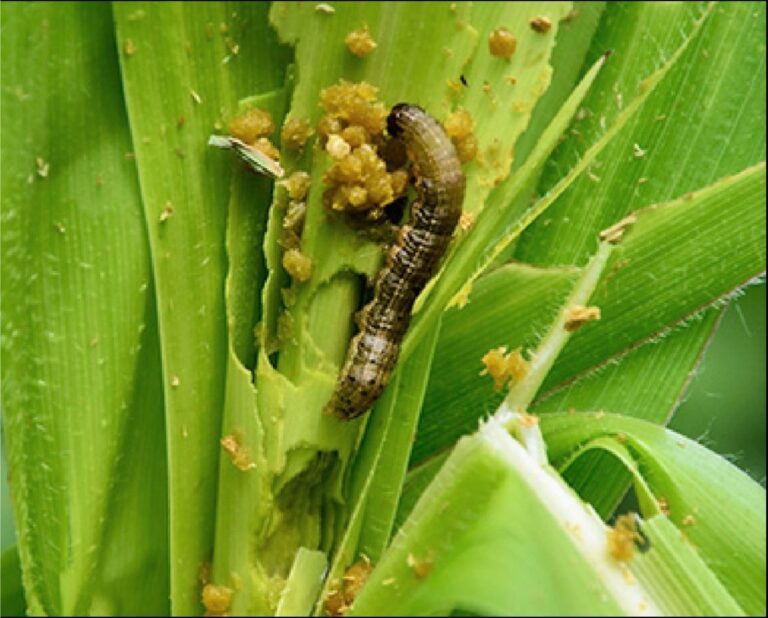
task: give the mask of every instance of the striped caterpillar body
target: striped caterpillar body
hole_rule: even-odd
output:
[[[411,206],[410,224],[402,227],[393,246],[389,250],[386,264],[377,277],[372,301],[361,310],[359,318],[360,331],[352,340],[335,391],[325,410],[347,420],[363,415],[373,405],[385,388],[399,356],[401,342],[409,324],[413,305],[418,295],[432,276],[448,246],[461,214],[465,188],[465,179],[453,144],[439,123],[418,106],[402,103],[393,107],[387,119],[387,129],[390,135],[404,143],[415,172],[417,198]]]

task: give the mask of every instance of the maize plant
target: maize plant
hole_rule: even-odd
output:
[[[728,460],[667,427],[730,300],[765,273],[765,7],[764,3],[642,2],[210,2],[2,3],[2,423],[17,542],[2,558],[2,615],[708,615],[765,615],[765,489]],[[383,391],[342,417],[332,411],[339,383],[363,368]],[[440,208],[461,183],[441,259],[434,234],[413,249],[426,208]],[[385,304],[382,280],[395,264],[406,274],[387,288],[398,300]],[[354,357],[358,329],[382,346]],[[404,128],[393,121],[403,108],[423,114]],[[389,311],[399,331],[374,318]]]

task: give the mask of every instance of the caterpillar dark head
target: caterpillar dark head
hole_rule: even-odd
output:
[[[391,110],[387,120],[387,131],[391,137],[398,137],[402,132],[403,121],[414,113],[412,112],[416,110],[423,112],[425,111],[418,106],[407,103],[397,103]]]

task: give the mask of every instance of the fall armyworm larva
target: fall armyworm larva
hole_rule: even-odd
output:
[[[377,277],[372,301],[361,310],[359,319],[360,331],[350,342],[345,363],[340,374],[334,394],[325,409],[347,421],[362,415],[373,405],[384,389],[397,362],[402,339],[408,327],[414,302],[436,270],[449,244],[461,213],[465,189],[465,178],[454,146],[439,123],[418,106],[402,103],[393,107],[387,119],[387,130],[391,136],[403,142],[414,169],[416,181],[417,198],[411,206],[410,225],[403,226],[388,253],[386,264]]]

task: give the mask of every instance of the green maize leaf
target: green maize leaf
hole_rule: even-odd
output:
[[[140,359],[131,419],[122,436],[124,446],[116,475],[115,496],[106,517],[104,539],[102,543],[103,558],[97,572],[90,611],[97,615],[153,615],[169,613],[168,495],[166,449],[163,414],[161,410],[162,394],[160,353],[153,342],[152,354]],[[153,314],[145,332],[147,341],[158,342],[156,319]]]
[[[532,348],[549,325],[573,286],[578,274],[576,268],[542,269],[520,264],[508,264],[480,279],[474,287],[464,308],[451,308],[445,313],[443,331],[437,347],[428,391],[420,421],[417,441],[413,447],[412,462],[416,463],[453,444],[458,436],[475,431],[480,416],[492,412],[503,398],[503,393],[494,390],[492,378],[479,376],[484,367],[480,359],[493,348]]]
[[[545,398],[554,395],[558,403],[552,405],[561,405],[560,409],[566,409],[572,406],[578,407],[581,401],[589,397],[594,399],[600,396],[610,384],[618,384],[617,380],[609,376],[622,375],[622,364],[617,367],[606,367],[602,375],[606,376],[606,380],[601,380],[599,376],[586,372],[580,378],[589,380],[595,385],[591,388],[585,388],[580,399],[576,397],[572,400],[563,394],[572,392],[580,386],[564,379],[560,387],[566,389],[557,393],[546,393],[542,395]],[[701,62],[701,46],[697,40],[696,49],[698,50],[697,55],[692,56],[690,49],[686,50],[680,60],[681,63],[683,60],[688,68],[682,67],[676,67],[672,72],[669,78],[665,79],[658,87],[655,94],[650,96],[667,101],[672,97],[676,96],[680,90],[680,81],[687,76],[692,65],[695,69]],[[736,105],[741,106],[745,106],[745,111],[749,109],[749,105],[758,105],[757,97],[751,95],[746,103],[742,98],[742,93],[736,92],[736,88],[721,88],[719,82],[711,85],[712,91],[710,98],[724,109],[732,108]],[[653,414],[658,414],[657,418],[661,420],[668,417],[672,408],[679,399],[680,391],[683,386],[686,382],[691,365],[689,364],[683,368],[684,373],[676,377],[670,376],[668,393],[665,397],[664,404]],[[729,15],[730,7],[718,8],[707,23],[713,20],[720,20],[714,25],[708,25],[702,33],[702,37],[707,36],[706,40],[711,42],[714,36],[722,31],[722,23],[724,19],[727,24],[736,24],[736,18]],[[708,336],[705,329],[701,327],[699,333],[690,335],[690,343],[682,344],[680,354],[687,355],[692,361],[699,357],[700,351],[707,340]],[[626,37],[620,41],[611,41],[611,43],[616,43],[616,45],[611,45],[615,50],[614,56],[624,56],[635,58],[640,65],[644,62],[647,64],[648,60],[643,60],[643,56],[632,56],[624,52],[622,45],[626,46],[632,44],[631,37]],[[741,152],[751,152],[754,156],[753,147],[754,140],[750,142],[745,134],[739,129],[737,135],[738,139],[734,145],[736,153]],[[713,141],[713,146],[719,144],[722,154],[720,158],[723,161],[728,158],[729,149],[727,152],[713,125],[713,131],[701,131],[699,134],[700,140],[707,136]],[[623,18],[629,25],[631,14],[624,11],[611,8],[613,12],[610,23],[621,31],[621,21]],[[727,73],[729,69],[736,69],[736,66],[740,61],[737,56],[723,55],[718,57],[718,61],[725,65],[723,71]],[[694,79],[690,87],[686,87],[685,92],[691,94],[687,96],[693,101],[694,88],[695,89],[696,101],[701,93],[701,79]],[[596,91],[595,95],[590,95],[584,109],[590,109],[593,115],[599,115],[601,112],[601,108],[597,108],[595,103],[590,100],[597,97],[600,93]],[[513,326],[517,321],[515,315],[510,315],[507,324],[503,323],[499,325],[499,331],[508,333]],[[565,143],[567,144],[576,141],[589,143],[583,137],[581,128],[579,128],[578,133]],[[684,122],[682,115],[685,109],[685,101],[678,101],[674,109],[679,109],[679,122]],[[471,313],[476,312],[485,312],[476,304],[470,304],[464,311]],[[755,73],[755,67],[751,65],[748,67],[739,67],[739,71],[750,71],[750,75],[757,75],[760,73]],[[424,422],[420,431],[415,450],[420,449],[420,440],[427,426]],[[657,156],[656,149],[649,152],[643,161],[646,163]],[[663,10],[661,5],[652,5],[641,9],[645,11]],[[616,191],[626,193],[628,190],[624,184],[621,184],[616,181]],[[678,149],[688,142],[683,130],[681,130],[679,139],[681,144]],[[482,412],[477,408],[466,412],[474,419]],[[431,398],[431,388],[428,392],[425,407],[429,411]],[[651,30],[642,35],[648,39],[660,40],[652,34]],[[612,110],[615,106],[615,101],[611,99],[604,102],[606,107],[610,106]],[[467,316],[466,322],[483,321],[483,317],[474,318]],[[443,332],[443,337],[448,337],[452,331],[447,325]],[[646,381],[646,388],[656,388],[656,383],[651,381]],[[659,20],[659,22],[654,21],[650,23],[657,25],[653,27],[668,27],[660,22],[664,20]],[[708,114],[707,119],[714,124],[716,116],[712,114]],[[613,164],[613,158],[604,163],[602,169]],[[652,28],[643,19],[641,22],[644,29]],[[645,406],[646,413],[651,413],[650,411],[655,409],[651,405]],[[750,247],[754,250],[759,250],[759,243],[753,243]],[[612,67],[610,71],[612,79],[616,79],[615,71]],[[542,410],[548,410],[549,401],[542,405]],[[602,182],[600,186],[604,191],[608,189],[606,183]],[[674,77],[676,82],[668,86],[667,82]],[[622,198],[618,197],[614,201],[618,203],[623,203]],[[718,115],[716,120],[721,121],[725,114]],[[446,413],[446,409],[441,409],[441,419]],[[464,423],[468,426],[474,420],[468,419]],[[707,64],[701,68],[702,71],[709,70]],[[645,105],[652,105],[655,99],[653,98]],[[692,168],[696,161],[691,157],[690,159]],[[728,116],[731,123],[736,122],[732,116]],[[585,120],[581,120],[577,126],[581,127]],[[593,182],[586,180],[579,180],[580,183]],[[488,340],[489,348],[493,346],[493,342]],[[609,86],[603,86],[602,91],[608,90]],[[642,114],[647,116],[651,112],[643,111]],[[668,347],[673,347],[662,343],[657,345]],[[677,9],[673,7],[669,9],[674,13]],[[604,49],[603,45],[592,49]],[[595,239],[597,230],[591,233]],[[600,83],[604,82],[605,78],[601,76]],[[464,371],[469,379],[469,370]],[[429,451],[429,446],[425,450],[425,456]],[[586,116],[586,111],[579,116],[581,117]],[[661,350],[657,350],[657,356],[662,353]],[[563,199],[568,199],[569,191]],[[749,278],[749,274],[744,273],[745,278]],[[613,59],[607,64],[611,67]],[[637,71],[639,67],[634,66],[633,69]],[[593,328],[593,334],[599,329]],[[426,410],[424,419],[428,418]],[[439,427],[433,431],[440,432]],[[677,157],[677,153],[674,151],[673,156]],[[553,160],[557,160],[558,152]],[[457,339],[461,339],[461,335],[457,335]],[[754,88],[749,92],[756,92]],[[691,170],[690,174],[694,174],[694,170]],[[764,119],[764,110],[761,115]],[[674,150],[674,148],[669,148],[666,150]],[[484,407],[482,403],[478,408]],[[753,214],[758,211],[752,210]],[[609,110],[604,110],[606,114]],[[676,352],[673,356],[678,356]],[[451,378],[446,378],[447,382]],[[698,171],[699,166],[695,167]],[[668,168],[670,164],[666,164]],[[501,302],[500,298],[497,302]]]
[[[551,471],[537,464],[494,418],[475,434],[461,439],[436,477],[419,500],[354,603],[351,615],[448,615],[453,612],[486,615],[599,615],[620,613],[628,601],[617,596],[616,580],[622,582],[621,572],[604,557],[595,559],[581,544],[568,525],[569,517],[588,524],[604,536],[603,528]]]
[[[704,189],[687,194],[669,203],[635,212],[637,221],[613,253],[605,274],[589,302],[602,310],[600,328],[584,328],[574,335],[542,388],[545,393],[553,387],[618,356],[686,320],[706,307],[723,299],[764,272],[766,255],[765,242],[765,164],[761,163],[731,177],[725,178]]]
[[[217,3],[193,4],[116,3],[115,15],[124,87],[137,162],[157,289],[168,443],[171,529],[171,594],[174,613],[200,612],[197,576],[200,566],[212,557],[216,475],[226,360],[226,342],[224,314],[224,231],[231,162],[225,154],[206,147],[209,135],[236,111],[237,101],[248,93],[272,90],[282,84],[286,54],[265,22],[267,7],[262,4]]]
[[[765,168],[760,166],[701,192],[694,206],[678,202],[674,216],[663,216],[664,207],[638,216],[638,226],[616,250],[603,281],[590,302],[601,307],[602,323],[575,335],[563,353],[544,387],[541,405],[534,405],[535,412],[596,409],[617,409],[626,402],[628,414],[666,423],[677,404],[696,364],[722,311],[710,310],[701,319],[681,330],[674,331],[657,343],[653,341],[704,307],[722,298],[765,269],[764,229],[765,207]],[[615,506],[622,492],[621,472],[617,466],[602,467],[600,487],[594,487],[599,460],[569,473],[569,477],[585,497],[606,513]],[[601,349],[623,339],[628,356],[615,365],[610,353],[597,353],[604,358],[584,372],[564,372],[568,377],[560,379],[560,384],[547,391],[547,385],[554,382],[560,368],[576,357],[589,356],[589,343],[584,344],[583,335],[596,335],[599,331]],[[641,268],[635,271],[635,280],[640,286],[630,290],[622,287],[623,272],[616,265],[634,266]],[[697,270],[689,277],[674,276],[687,267],[692,256],[685,249],[695,247]],[[676,306],[680,317],[662,325],[653,318]],[[630,344],[623,338],[645,321],[647,336],[636,337]],[[722,221],[735,223],[726,235],[711,226]],[[602,300],[609,297],[618,300],[617,308]],[[743,207],[729,218],[731,206]],[[617,476],[616,483],[607,483],[606,476]],[[633,313],[636,308],[647,309],[643,314]],[[681,234],[686,239],[682,243],[674,234]],[[736,253],[732,253],[731,242],[736,242]],[[712,289],[721,284],[722,294]],[[627,298],[636,299],[635,303],[626,303]],[[725,193],[718,198],[718,187]]]
[[[766,286],[749,286],[730,303],[708,350],[706,358],[692,379],[690,387],[669,425],[671,429],[702,441],[704,445],[721,453],[733,454],[731,461],[760,481],[766,476],[764,440],[766,416],[758,412],[766,409],[764,384],[766,372]],[[713,398],[712,393],[721,394]]]
[[[254,326],[261,316],[260,291],[267,274],[262,248],[272,187],[267,179],[254,176],[245,169],[233,174],[227,228],[227,252],[230,266],[226,282],[226,301],[229,332],[229,350],[225,401],[221,432],[223,445],[229,447],[220,454],[215,547],[211,582],[234,590],[229,611],[239,614],[268,612],[267,605],[253,607],[254,600],[265,594],[256,584],[256,580],[248,575],[251,569],[252,545],[244,540],[252,538],[252,532],[271,505],[261,471],[265,468],[263,449],[264,430],[256,409],[256,398],[250,370],[254,367],[256,354]],[[282,118],[285,104],[285,90],[248,98],[241,103],[241,109],[256,107],[268,111],[273,118]]]
[[[535,107],[528,127],[515,145],[512,169],[517,170],[527,159],[539,141],[543,132],[560,110],[577,84],[585,65],[585,58],[605,7],[605,2],[578,2],[559,25],[556,43],[550,64],[553,70],[550,86]],[[505,204],[505,220],[513,220],[526,211],[530,205],[531,191],[526,190],[520,193],[514,201],[514,205]],[[514,250],[515,246],[513,242],[499,252],[491,269],[508,262]],[[536,186],[540,171],[529,180],[532,187]]]
[[[641,211],[625,239],[614,248],[589,303],[601,307],[601,321],[584,326],[572,336],[546,379],[545,386],[552,381],[569,349],[575,349],[574,341],[586,335],[595,347],[610,348],[636,325],[644,325],[648,335],[634,338],[641,343],[688,319],[692,313],[715,302],[764,269],[764,224],[764,166],[757,166],[671,204]],[[576,389],[580,396],[561,396],[550,402],[545,398],[541,411],[534,400],[535,412],[565,410],[590,402],[600,409],[629,396],[622,384],[642,376],[633,393],[636,413],[662,423],[667,418],[689,376],[689,368],[696,363],[717,315],[713,313],[684,333],[676,333],[674,342],[659,349],[652,345],[646,349],[633,341],[625,345],[620,356],[630,354],[628,367],[610,367],[606,373],[589,373],[585,384],[573,379],[563,379],[561,388],[566,395]],[[492,295],[457,312],[456,322],[446,321],[446,342],[455,358],[480,357],[484,351],[498,346],[497,332],[508,333],[510,347],[519,346],[558,327],[528,322],[524,308],[531,314],[538,308],[536,297],[526,297],[518,282],[502,269],[485,278],[497,287],[485,284]],[[499,399],[476,377],[476,369],[458,362],[455,367],[434,376],[425,404],[422,426],[414,450],[416,462],[445,447]],[[611,484],[601,475],[597,492],[585,494],[606,515],[620,497],[627,477],[614,467],[615,481]],[[711,275],[691,282],[695,289],[679,284],[674,264],[685,267],[692,259]],[[679,317],[665,319],[666,324],[649,322],[650,314],[666,307],[678,307]],[[648,361],[658,361],[661,354],[667,361],[655,369],[669,372],[660,384],[652,380],[655,374],[647,372]],[[592,371],[615,360],[608,354],[603,361],[593,363]],[[613,384],[613,395],[602,400],[605,384]],[[519,307],[506,299],[512,292],[522,299]],[[545,320],[551,320],[555,307],[548,314],[545,309],[538,314]],[[723,246],[734,259],[718,259]],[[620,307],[614,310],[604,298],[616,300]],[[664,289],[668,290],[665,303],[657,305]],[[587,484],[592,476],[588,471],[579,477]],[[719,283],[723,292],[712,292],[710,285]],[[628,286],[645,285],[645,291],[636,292]],[[655,389],[655,396],[645,399],[646,391]],[[696,234],[686,233],[693,220]],[[580,345],[580,353],[587,356],[589,350]],[[683,362],[684,371],[671,372]],[[628,304],[627,297],[644,300]],[[475,324],[489,324],[479,331]],[[720,221],[731,222],[720,228]]]
[[[681,172],[669,170],[669,161],[683,161],[702,169],[700,161],[680,157],[679,149],[689,153],[691,127],[699,128],[702,120],[716,122],[708,115],[695,124],[689,124],[692,108],[698,108],[704,86],[714,95],[729,98],[720,105],[733,104],[733,90],[721,92],[718,80],[690,74],[691,68],[711,75],[711,62],[701,56],[700,43],[704,28],[715,20],[719,11],[705,3],[665,3],[642,2],[628,4],[608,3],[587,58],[594,58],[608,49],[613,50],[611,60],[597,80],[568,135],[548,163],[540,190],[545,191],[581,160],[584,154],[622,114],[640,91],[646,90],[645,78],[664,66],[668,66],[663,82],[650,93],[641,111],[629,120],[618,135],[551,210],[524,234],[515,255],[520,260],[545,265],[584,263],[596,246],[597,233],[636,209],[653,202],[664,201],[738,171],[760,158],[749,158],[735,166],[713,170],[687,186],[676,187],[674,180]],[[646,168],[656,156],[660,158],[656,177],[651,177]],[[673,124],[668,116],[671,110],[677,111],[679,121]],[[724,148],[724,139],[707,134],[710,141],[718,140]],[[758,67],[752,64],[749,72],[750,78]],[[737,104],[741,104],[742,88]]]
[[[275,4],[270,15],[282,39],[296,45],[298,79],[293,95],[289,118],[307,118],[313,125],[322,111],[317,105],[320,89],[336,83],[340,77],[357,81],[365,78],[378,88],[387,105],[403,100],[419,103],[440,118],[456,105],[455,93],[448,80],[458,83],[462,65],[478,49],[477,65],[488,66],[494,80],[509,89],[499,100],[498,114],[504,115],[510,130],[504,132],[507,143],[493,148],[508,149],[526,126],[533,104],[546,86],[549,72],[547,62],[553,36],[542,37],[531,31],[526,21],[547,5],[479,6],[471,11],[468,5],[446,6],[442,12],[416,4],[385,6],[381,4],[338,5],[332,14],[316,10],[313,5]],[[271,272],[263,297],[264,312],[261,335],[265,345],[256,370],[259,407],[267,431],[266,448],[268,464],[277,476],[277,488],[285,487],[315,460],[309,445],[326,452],[336,452],[340,466],[347,460],[358,428],[354,423],[340,431],[338,421],[319,414],[330,395],[336,371],[344,355],[349,332],[348,317],[357,304],[359,282],[349,271],[372,275],[380,262],[380,249],[340,222],[327,218],[318,189],[312,189],[307,203],[308,211],[302,239],[302,251],[313,261],[314,275],[307,284],[293,284],[291,305],[280,315],[280,288],[287,283],[274,247],[278,237],[281,210],[286,204],[285,194],[278,190],[266,239],[267,263]],[[382,525],[373,527],[375,540],[361,542],[367,548],[385,543],[394,514],[402,473],[391,473],[405,468],[409,453],[409,441],[397,438],[398,447],[381,460],[361,455],[363,469],[354,473],[358,479],[373,478],[365,461],[381,461],[375,486],[388,485],[385,509],[369,509],[367,517],[382,518]],[[477,42],[499,23],[521,23],[527,48],[510,63],[513,69],[524,63],[531,65],[514,90],[501,79],[510,65],[490,57]],[[365,23],[376,40],[387,41],[367,59],[357,59],[341,44],[346,34]],[[286,157],[286,172],[308,168],[316,188],[329,161],[325,155],[305,147],[305,154]],[[396,404],[397,409],[409,408],[413,412],[391,427],[404,435],[412,434],[418,407],[405,402]],[[373,423],[361,448],[368,449],[386,440]],[[281,339],[277,371],[268,356],[274,339]],[[473,195],[481,196],[489,190],[478,181],[478,173],[467,171],[474,183]],[[329,472],[329,494],[338,495],[339,472]],[[407,51],[415,36],[428,48],[417,56]],[[489,100],[474,95],[472,106],[485,109]],[[510,117],[501,103],[510,106],[516,101],[521,109]],[[480,139],[482,148],[493,137],[487,127]],[[311,548],[318,538],[301,537],[300,544]],[[314,512],[302,505],[302,517],[312,522]],[[436,73],[433,58],[448,56]],[[385,434],[390,425],[388,415],[379,426]],[[280,323],[289,325],[289,336],[279,333]],[[568,6],[556,5],[557,14],[565,16]],[[504,161],[494,174],[504,172]],[[429,38],[421,33],[429,28]],[[301,68],[312,65],[312,72]]]
[[[539,138],[565,102],[578,82],[581,73],[585,64],[585,58],[605,7],[605,2],[582,1],[577,4],[559,24],[555,46],[552,55],[551,63],[553,72],[550,86],[535,107],[528,127],[515,144],[512,170],[519,168],[536,145]]]
[[[590,302],[600,307],[601,319],[575,333],[547,378],[539,398],[545,402],[554,393],[582,377],[567,364],[585,363],[589,372],[608,364],[686,320],[760,274],[764,268],[765,168],[762,164],[666,205],[656,206],[636,213],[636,222],[621,243],[614,249]],[[495,332],[516,333],[529,317],[504,297],[514,293],[522,296],[521,305],[525,306],[526,300],[519,281],[501,269],[487,277],[488,299],[480,295],[464,309],[457,311],[455,321],[446,321],[445,341],[454,351],[462,345],[476,353],[496,346]],[[477,341],[467,341],[467,330],[490,322],[487,335],[481,330]],[[691,262],[698,264],[697,271],[682,281],[677,273]],[[457,384],[458,365],[444,378],[446,386]],[[514,339],[504,340],[520,345],[532,340],[518,334]],[[559,405],[573,405],[571,399],[560,397]],[[533,312],[532,298],[527,298],[528,311]],[[694,349],[689,361],[695,361],[699,354]],[[584,370],[585,374],[594,381],[601,379]],[[530,329],[534,333],[542,326],[533,324]],[[443,404],[440,419],[447,418]],[[470,380],[471,372],[465,368],[466,379]],[[436,389],[442,383],[435,377]],[[474,394],[466,401],[479,399]],[[425,410],[425,424],[430,418]],[[594,392],[586,389],[585,397]],[[589,358],[602,360],[589,363]],[[431,403],[428,395],[426,411]],[[547,389],[554,382],[557,388]]]
[[[0,587],[0,615],[5,616],[17,616],[26,615],[27,609],[22,581],[22,577],[20,561],[17,546],[12,546],[2,552],[0,567],[2,571],[2,581]]]
[[[182,3],[118,3],[2,5],[2,22],[2,358],[3,422],[20,551],[3,553],[2,613],[126,615],[219,614],[205,585],[224,586],[230,615],[323,615],[353,561],[374,567],[350,614],[764,614],[765,491],[702,447],[652,425],[669,420],[730,298],[765,270],[764,7],[755,3]],[[292,280],[283,264],[283,223],[290,206],[285,183],[254,174],[232,154],[207,145],[239,111],[255,106],[269,110],[278,130],[286,118],[318,122],[320,90],[342,80],[371,82],[386,107],[402,101],[420,104],[441,122],[454,110],[469,110],[480,150],[467,165],[467,215],[441,271],[419,299],[397,368],[373,412],[351,423],[322,414],[355,327],[352,319],[383,260],[383,240],[353,228],[324,208],[322,178],[331,161],[313,135],[300,152],[281,146],[280,170],[311,174],[301,249],[313,268],[309,281]],[[645,516],[632,561],[615,560],[606,549],[610,531],[586,501],[607,518],[632,479]],[[493,417],[451,449],[502,401],[479,359],[499,346],[524,349],[531,365]],[[502,25],[514,33],[518,48],[508,61],[489,54],[489,33]],[[542,421],[561,478],[548,465],[539,427],[521,412],[593,411],[593,415],[553,416]],[[573,303],[599,305],[603,319],[565,333],[568,309]],[[360,27],[368,29],[378,46],[365,59],[352,56],[343,38]],[[599,231],[633,211],[639,214],[617,245],[596,244]],[[258,169],[279,170],[249,150],[240,153]],[[551,24],[540,32],[530,24],[534,16]],[[652,421],[605,415],[603,409]]]
[[[736,172],[764,157],[765,90],[764,27],[764,6],[755,3],[719,4],[662,88],[654,94],[633,129],[617,140],[615,148],[589,180],[585,179],[552,212],[552,220],[532,231],[522,244],[520,258],[539,260],[546,254],[555,263],[571,258],[589,242],[602,208],[614,209],[617,217],[653,199],[666,200],[680,192],[695,189],[725,174]],[[564,377],[558,385],[540,394],[535,411],[577,409],[613,409],[618,400],[624,413],[668,422],[688,383],[698,356],[702,355],[721,311],[712,309],[699,321],[645,345],[623,357],[619,365],[601,365],[599,374],[586,370],[575,376]],[[618,466],[605,465],[605,458],[596,458],[591,463],[569,469],[568,476],[581,493],[605,514],[614,508],[623,491],[625,475]],[[571,144],[562,148],[565,163],[579,151],[578,140],[597,129],[582,121]],[[615,106],[605,87],[603,94],[604,103],[588,101],[585,107],[597,116]],[[624,20],[631,29],[640,21],[623,14],[641,7],[613,7],[613,25]],[[555,242],[550,224],[564,228],[558,217],[571,218],[567,225],[568,241],[561,232]],[[583,202],[589,196],[589,217],[566,215]],[[581,356],[583,349],[576,339],[563,355]],[[596,464],[601,466],[600,480],[593,474]],[[654,289],[655,309],[662,308]],[[760,240],[749,248],[759,253]],[[660,4],[646,10],[665,10]],[[619,477],[612,483],[606,479],[611,475]],[[613,33],[621,39],[620,28]],[[633,391],[643,397],[633,399]],[[634,59],[639,54],[624,54]]]
[[[398,378],[396,397],[386,416],[391,427],[384,434],[385,440],[374,441],[383,432],[371,431],[365,435],[359,454],[360,465],[356,467],[355,473],[371,469],[374,473],[365,503],[365,515],[361,525],[361,536],[358,543],[358,551],[376,561],[388,543],[415,433],[418,415],[422,408],[423,398],[439,331],[438,327],[413,358],[406,363]],[[367,465],[365,458],[371,450],[380,452],[379,460],[375,466]]]
[[[766,519],[765,490],[732,464],[687,438],[646,421],[602,413],[569,415],[552,414],[542,418],[542,427],[553,464],[566,465],[578,456],[577,448],[588,448],[590,441],[606,436],[623,445],[637,462],[635,474],[640,476],[653,494],[654,500],[642,499],[645,493],[639,494],[642,513],[649,517],[662,511],[668,512],[670,520],[685,533],[686,537],[709,568],[747,614],[760,614],[765,612],[765,523]]]
[[[532,409],[537,414],[560,411],[577,410],[618,409],[624,406],[626,415],[666,424],[670,416],[680,403],[694,373],[712,338],[712,333],[722,315],[722,310],[711,308],[683,327],[675,329],[662,338],[639,347],[622,358],[620,363],[610,364],[561,389],[549,398],[535,403]],[[613,512],[627,489],[630,477],[622,466],[616,465],[604,456],[597,454],[593,457],[582,457],[566,470],[564,475],[570,484],[606,518]],[[682,371],[683,367],[692,368],[687,373]]]
[[[230,343],[239,361],[246,367],[254,369],[256,361],[256,342],[254,328],[262,316],[261,290],[267,275],[266,261],[262,247],[266,231],[272,188],[272,184],[268,179],[256,176],[243,169],[233,174],[230,195],[229,217],[227,224],[227,254],[229,266],[226,285],[226,301]],[[269,112],[275,120],[284,115],[286,93],[283,89],[273,93],[249,98],[241,104],[242,108],[258,107]]]
[[[544,394],[535,400],[533,409],[537,413],[577,410],[617,409],[620,403],[626,406],[627,415],[666,424],[671,413],[678,405],[693,374],[693,370],[683,374],[681,367],[693,368],[697,366],[711,338],[713,330],[722,316],[722,311],[714,307],[699,314],[688,323],[672,330],[664,336],[640,346],[623,356],[620,363],[610,363],[570,384],[566,384],[559,390]]]
[[[477,31],[502,23],[525,23],[525,41],[531,41],[530,50],[513,61],[513,68],[525,60],[532,64],[531,72],[512,94],[506,94],[499,100],[509,105],[516,99],[534,100],[546,84],[538,75],[547,73],[547,53],[539,53],[532,61],[527,55],[551,47],[551,37],[534,38],[521,15],[536,14],[545,5],[490,6],[444,5],[439,12],[433,7],[415,4],[387,5],[376,3],[338,5],[333,14],[317,11],[311,4],[296,6],[278,3],[273,7],[272,18],[283,39],[296,45],[300,78],[293,98],[291,116],[316,121],[321,112],[317,105],[319,89],[336,83],[340,77],[355,80],[366,79],[378,88],[388,105],[403,100],[419,103],[441,118],[455,105],[455,90],[446,83],[450,80],[457,83],[463,66],[478,45]],[[380,254],[376,246],[361,241],[359,235],[340,222],[327,219],[318,190],[310,191],[307,219],[302,239],[302,250],[314,261],[316,274],[308,284],[296,287],[295,302],[286,313],[290,319],[292,338],[281,347],[279,370],[296,383],[306,382],[318,363],[327,368],[329,378],[306,388],[315,390],[319,405],[329,398],[335,372],[343,357],[348,336],[348,326],[330,330],[327,323],[346,319],[356,307],[357,285],[355,278],[345,271],[352,270],[371,276],[379,265]],[[342,44],[345,34],[366,24],[374,37],[387,43],[365,59],[354,58]],[[529,109],[507,119],[510,139],[514,139],[526,126]],[[329,161],[324,154],[311,160],[313,185],[317,185]],[[410,53],[410,42],[417,38],[424,49],[419,55]],[[494,64],[493,77],[500,80],[506,63]],[[268,337],[274,333],[276,319],[267,317]],[[474,190],[479,204],[484,190],[478,183]],[[480,62],[487,64],[491,60],[483,46]],[[321,69],[302,72],[300,67],[310,64]],[[489,103],[474,94],[478,108]],[[435,70],[434,57],[446,58]],[[268,290],[272,303],[277,299],[274,290]],[[468,176],[473,179],[477,174],[469,170]]]
[[[133,481],[163,472],[163,457],[150,461],[134,460],[130,451],[143,443],[151,453],[163,440],[141,439],[141,431],[161,429],[152,419],[161,418],[160,383],[153,373],[158,355],[151,274],[137,181],[121,94],[110,5],[54,4],[2,5],[3,139],[2,196],[3,374],[3,420],[28,608],[31,613],[73,614],[87,612],[97,589],[112,577],[155,578],[162,584],[166,496],[164,486],[150,484],[140,503],[122,492]],[[144,544],[118,549],[114,545],[112,511],[126,508],[127,538],[143,533],[151,520],[156,525],[149,538],[160,543],[159,551]],[[162,610],[168,590],[151,588],[143,601],[149,611]],[[120,553],[122,561],[118,568],[114,560]]]
[[[398,505],[398,509],[395,520],[395,529],[399,529],[415,505],[419,497],[435,476],[439,471],[450,453],[450,450],[445,450],[427,460],[409,469],[403,488]]]
[[[600,613],[613,603],[613,612],[634,615],[665,613],[676,615],[743,615],[733,590],[722,584],[708,558],[669,519],[659,514],[651,490],[658,479],[646,465],[651,458],[663,459],[668,447],[638,437],[645,429],[677,439],[673,432],[626,417],[604,417],[615,432],[621,426],[619,438],[595,430],[603,421],[601,416],[587,415],[546,418],[544,424],[568,423],[551,434],[561,457],[588,435],[588,441],[563,466],[582,456],[586,449],[604,448],[620,459],[636,474],[640,501],[652,506],[649,521],[640,521],[640,536],[620,536],[620,525],[612,532],[549,470],[536,444],[541,438],[535,427],[523,429],[522,445],[508,437],[515,424],[499,412],[475,434],[461,439],[432,483],[426,488],[389,550],[371,574],[354,605],[352,614],[374,615],[385,612],[392,615],[465,613],[487,615]],[[738,477],[738,490],[744,490],[744,475],[715,455],[690,442],[698,449],[696,460],[706,459],[711,464],[703,473],[712,473],[715,468]],[[758,532],[762,522],[756,510],[764,496],[762,488],[747,480],[752,521],[747,532]],[[570,575],[563,573],[549,587],[546,582],[552,568],[572,568]],[[721,543],[728,542],[727,528],[705,532]],[[551,551],[555,556],[542,573],[538,559]],[[740,571],[753,584],[760,581],[760,573]],[[637,442],[643,442],[642,461],[635,462]],[[588,584],[578,580],[587,571],[593,576]],[[502,499],[511,483],[514,492]],[[678,473],[670,467],[668,481]],[[747,533],[741,539],[756,540]]]
[[[660,604],[669,615],[724,615],[729,616],[744,615],[742,610],[704,563],[692,545],[688,543],[685,536],[666,517],[659,515],[642,522],[641,527],[642,534],[653,551],[636,554],[632,563],[633,570],[644,583],[653,589]]]
[[[310,614],[321,585],[327,565],[325,553],[318,551],[310,551],[300,547],[280,599],[275,616],[305,616]]]
[[[350,502],[355,505],[346,524],[346,528],[336,549],[334,561],[330,568],[320,600],[325,599],[330,590],[344,574],[344,569],[361,556],[370,561],[377,561],[388,544],[393,528],[419,411],[422,405],[424,389],[434,353],[434,346],[439,331],[436,331],[424,347],[404,365],[403,370],[397,374],[393,384],[383,396],[378,408],[388,413],[372,417],[356,457],[355,467],[351,475],[348,494]],[[316,608],[316,614],[322,614],[322,607],[320,602]]]

